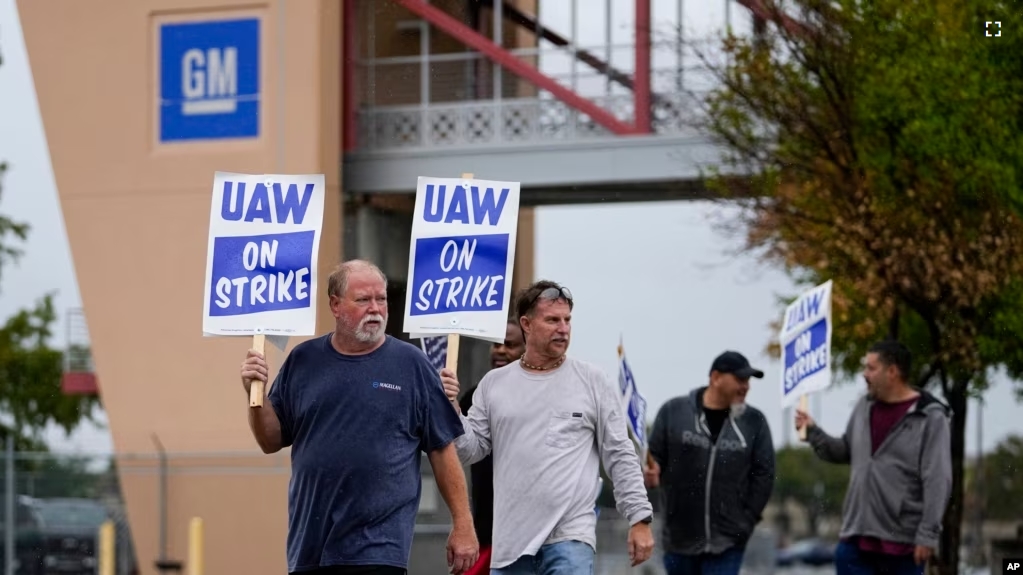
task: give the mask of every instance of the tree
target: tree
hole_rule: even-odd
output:
[[[108,486],[116,483],[116,475],[109,463],[101,469],[90,469],[93,462],[89,457],[65,457],[48,455],[44,458],[21,460],[16,470],[17,494],[41,498],[69,497],[99,499],[106,495]]]
[[[33,309],[20,311],[9,319],[0,330],[0,411],[12,418],[15,430],[34,438],[50,423],[55,423],[69,433],[85,418],[89,418],[97,399],[92,396],[70,396],[62,394],[60,388],[63,371],[64,354],[49,347],[48,343],[52,336],[52,326],[56,320],[51,295],[47,295],[37,302]]]
[[[63,395],[60,388],[63,369],[63,354],[49,346],[56,317],[51,294],[43,297],[30,309],[22,310],[7,320],[0,330],[0,412],[8,417],[13,426],[0,426],[4,439],[12,432],[16,435],[18,448],[40,449],[45,446],[39,440],[39,433],[50,423],[57,424],[68,433],[84,418],[89,418],[97,401],[96,397]],[[23,254],[19,245],[28,238],[29,226],[0,213],[0,273]],[[0,162],[0,183],[7,168],[6,162]]]
[[[1023,326],[1023,290],[1018,279],[1023,271],[1023,225],[1019,216],[1021,193],[1023,84],[1017,38],[985,43],[983,20],[1009,20],[1008,2],[995,0],[795,0],[784,5],[766,1],[773,24],[754,39],[726,36],[721,61],[696,49],[719,86],[697,100],[703,112],[696,124],[724,147],[724,162],[708,179],[711,186],[743,210],[733,228],[745,237],[743,248],[783,267],[797,282],[808,287],[833,279],[833,362],[841,373],[853,377],[869,344],[886,337],[899,338],[914,351],[920,386],[938,388],[952,410],[953,493],[945,519],[939,565],[946,574],[957,570],[962,510],[964,441],[968,396],[983,391],[990,370],[1003,365],[1013,376],[1023,375],[1023,354],[1010,335]],[[799,25],[779,25],[792,17]]]
[[[773,497],[780,506],[791,500],[798,504],[806,510],[808,516],[810,535],[816,536],[820,518],[840,516],[849,478],[848,467],[832,465],[822,461],[809,449],[804,447],[784,447],[776,451],[776,476]]]
[[[992,453],[985,455],[983,462],[984,480],[983,504],[986,518],[995,520],[1016,521],[1023,517],[1023,478],[1020,473],[1023,469],[1023,435],[1012,435],[1003,440]]]

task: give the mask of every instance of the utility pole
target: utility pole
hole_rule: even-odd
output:
[[[983,433],[983,398],[978,397],[976,408],[977,419],[976,434],[976,447],[977,453],[975,467],[975,499],[976,503],[974,523],[974,551],[976,560],[980,566],[986,563],[986,554],[984,550],[984,541],[983,528],[985,516],[986,496]]]
[[[9,428],[6,439],[5,460],[5,518],[4,540],[5,562],[3,573],[7,575],[15,575],[15,519],[16,503],[17,505],[15,474],[15,455],[14,430],[21,426]]]

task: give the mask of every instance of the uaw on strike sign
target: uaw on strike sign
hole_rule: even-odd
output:
[[[203,333],[208,336],[264,335],[285,337],[315,334],[317,281],[317,256],[324,209],[324,175],[252,175],[216,172],[211,209],[203,310]]]
[[[514,258],[519,206],[519,183],[472,179],[419,177],[418,182],[411,240],[404,329],[413,339],[449,334],[456,334],[498,343],[505,341]]]
[[[782,407],[791,407],[801,396],[827,388],[831,383],[831,341],[832,333],[831,310],[831,294],[832,282],[829,281],[805,292],[786,309],[780,340],[782,351]]]

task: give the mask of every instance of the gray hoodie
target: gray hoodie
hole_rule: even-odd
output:
[[[660,480],[665,497],[665,518],[663,530],[663,545],[667,552],[689,555],[705,553],[719,554],[731,548],[745,546],[771,496],[775,472],[775,453],[767,421],[760,411],[748,405],[733,410],[722,427],[717,442],[712,442],[701,400],[706,387],[701,387],[684,396],[669,400],[658,412],[650,438],[650,453],[661,468]]]
[[[942,526],[942,520],[951,492],[950,409],[932,395],[922,391],[919,400],[893,428],[876,452],[872,454],[870,409],[873,402],[864,397],[856,405],[842,437],[832,437],[815,425],[807,429],[807,439],[819,457],[825,461],[851,464],[850,481],[843,507],[843,518],[840,537],[867,536],[889,541],[937,548]]]

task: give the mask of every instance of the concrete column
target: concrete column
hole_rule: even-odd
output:
[[[525,288],[535,280],[534,262],[535,258],[535,208],[531,207],[520,207],[517,231],[516,252],[512,283],[515,291]]]
[[[238,379],[238,369],[251,338],[203,338],[201,315],[212,184],[215,170],[249,173],[323,173],[326,177],[326,202],[319,256],[318,325],[320,333],[334,325],[321,287],[341,254],[340,157],[341,4],[336,0],[90,0],[19,0],[18,8],[91,341],[104,406],[118,456],[117,466],[140,573],[154,575],[159,549],[157,512],[161,498],[152,437],[157,435],[168,452],[168,559],[186,559],[189,518],[201,515],[208,523],[206,566],[209,572],[266,575],[286,572],[288,453],[268,457],[258,451],[246,421],[247,402]],[[239,58],[259,58],[258,103],[254,132],[161,143],[161,73],[179,74],[181,62],[161,61],[160,30],[163,23],[200,22],[255,17],[259,22],[258,41],[249,36],[237,47]],[[272,372],[279,366],[284,354],[267,349]]]

